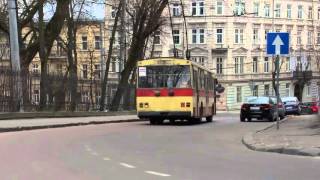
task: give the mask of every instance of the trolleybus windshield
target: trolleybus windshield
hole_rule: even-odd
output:
[[[138,67],[138,87],[141,88],[189,88],[191,87],[191,83],[190,66],[176,65],[178,66],[150,66]]]

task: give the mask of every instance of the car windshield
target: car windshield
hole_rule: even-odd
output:
[[[139,78],[138,85],[139,88],[164,88],[162,87],[169,88],[187,88],[191,87],[191,83],[190,66],[185,66],[179,65],[181,66],[153,66],[139,67],[138,70],[138,74]]]
[[[269,98],[267,97],[249,97],[246,99],[246,103],[251,104],[269,104]]]
[[[297,98],[295,97],[283,97],[285,98],[281,98],[283,102],[297,102]]]

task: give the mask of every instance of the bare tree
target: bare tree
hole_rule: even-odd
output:
[[[112,101],[112,105],[111,110],[115,111],[118,110],[121,100],[124,94],[128,87],[128,81],[130,76],[136,65],[137,61],[144,57],[144,48],[148,38],[164,24],[166,20],[162,16],[164,10],[168,3],[168,0],[133,0],[129,1],[127,11],[132,21],[131,23],[132,27],[132,37],[128,55],[128,58],[124,69],[121,73],[121,78],[115,95]]]
[[[114,22],[110,39],[108,54],[107,60],[106,63],[106,67],[104,76],[101,87],[101,93],[100,108],[99,110],[104,112],[105,106],[106,88],[108,79],[108,76],[111,59],[112,58],[113,46],[115,39],[115,34],[117,30],[118,24],[118,20],[120,15],[121,9],[121,8],[125,8],[122,6],[122,2],[121,0],[118,6],[117,11],[114,21]]]

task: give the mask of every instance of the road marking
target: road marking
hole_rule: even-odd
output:
[[[98,156],[98,154],[99,153],[95,152],[90,153],[95,156]]]
[[[320,160],[320,156],[315,156],[317,157],[313,157],[315,158],[313,159]]]
[[[112,160],[110,158],[106,157],[104,157],[103,160],[107,161]]]
[[[168,177],[172,175],[156,172],[154,171],[146,171],[144,172],[150,174],[164,177]]]
[[[137,168],[135,166],[125,163],[118,163],[121,165],[127,168]]]

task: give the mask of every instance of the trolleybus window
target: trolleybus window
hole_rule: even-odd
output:
[[[146,77],[145,75],[141,76],[139,75],[138,83],[138,87],[141,88],[159,88],[163,87],[168,88],[187,88],[191,87],[190,76],[190,66],[146,66]]]

